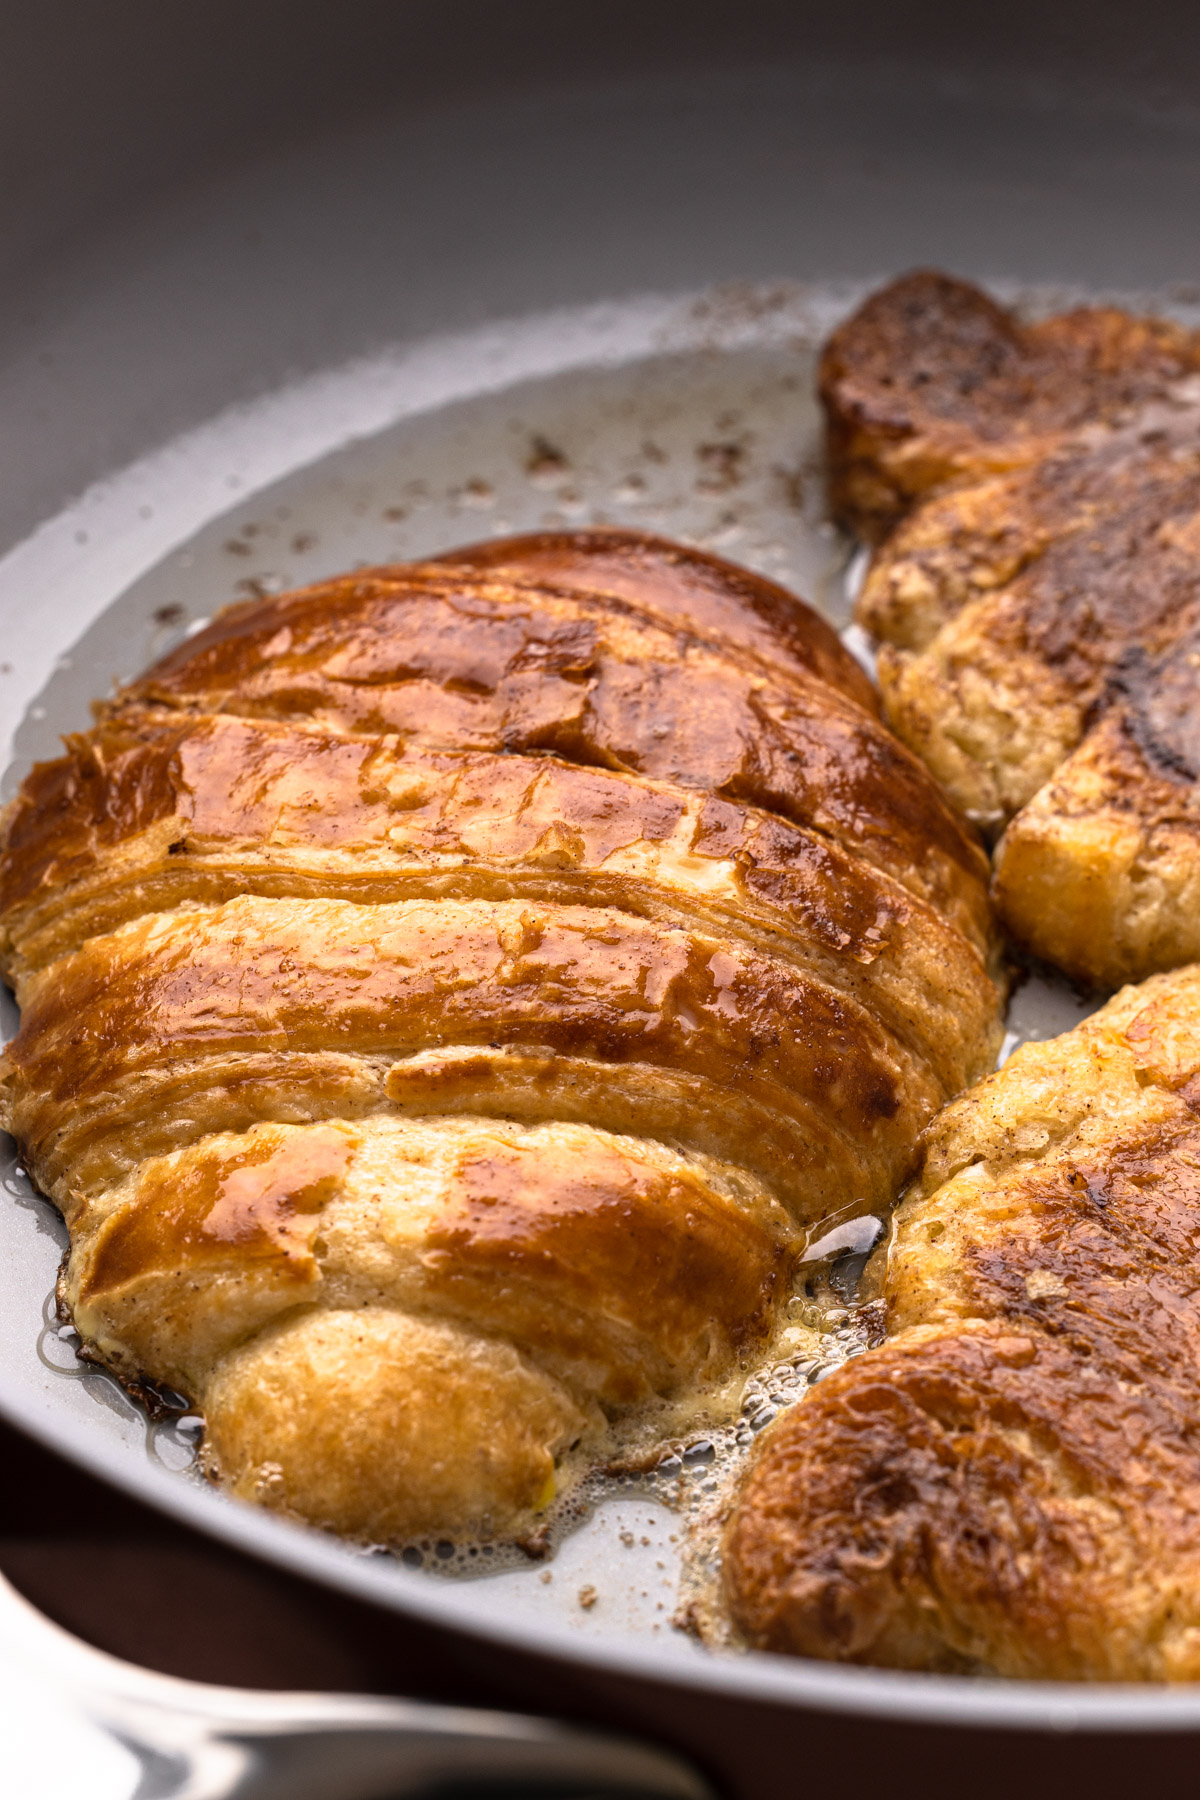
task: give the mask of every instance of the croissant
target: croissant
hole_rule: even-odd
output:
[[[837,521],[869,542],[879,542],[919,502],[947,486],[1033,465],[1067,441],[1096,441],[1132,422],[1148,407],[1169,411],[1195,400],[1190,378],[1200,371],[1200,336],[1166,320],[1134,316],[1113,307],[1085,307],[1027,324],[973,284],[936,271],[920,270],[899,278],[868,298],[830,337],[822,353],[818,380],[828,428],[830,499]]]
[[[1200,435],[1200,335],[1109,309],[1085,309],[1025,327],[970,285],[927,273],[906,278],[874,297],[829,343],[823,367],[836,502],[844,519],[871,538],[892,527],[875,555],[859,599],[858,618],[882,643],[879,668],[888,722],[928,763],[961,811],[998,842],[994,894],[1002,918],[1017,941],[1083,983],[1108,988],[1200,957],[1200,735]]]
[[[168,1384],[203,1409],[206,1467],[234,1493],[367,1542],[514,1534],[617,1442],[652,1441],[730,1406],[749,1367],[782,1329],[805,1234],[829,1216],[886,1208],[912,1163],[916,1133],[994,1057],[1002,992],[981,855],[917,761],[873,717],[866,679],[827,625],[780,587],[714,558],[638,534],[611,531],[510,540],[420,564],[370,570],[227,611],[106,704],[60,760],[35,767],[5,819],[0,857],[0,956],[23,1013],[0,1070],[2,1119],[71,1229],[61,1295],[89,1349],[128,1382]]]
[[[1026,1044],[989,1080],[947,1108],[930,1131],[922,1175],[898,1211],[882,1284],[889,1340],[845,1365],[765,1433],[728,1529],[723,1572],[732,1610],[751,1644],[797,1654],[915,1669],[988,1670],[1005,1676],[1119,1681],[1200,1679],[1200,1440],[1198,1262],[1200,1235],[1200,968],[1193,966],[1125,989],[1081,1026],[1052,1042]]]

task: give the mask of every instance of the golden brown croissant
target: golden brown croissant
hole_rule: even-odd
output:
[[[1027,1044],[995,1075],[945,1110],[931,1130],[921,1179],[898,1211],[883,1284],[889,1340],[838,1370],[764,1436],[726,1538],[725,1580],[734,1613],[753,1644],[799,1654],[920,1669],[988,1669],[1008,1676],[1074,1679],[1200,1679],[1200,1438],[1198,1264],[1200,1233],[1200,968],[1191,967],[1124,990],[1082,1025],[1051,1043]]]
[[[1166,323],[1093,308],[1025,327],[969,285],[929,274],[908,277],[877,295],[830,341],[823,368],[836,498],[846,520],[871,536],[895,524],[875,556],[859,601],[859,618],[883,644],[879,665],[887,715],[899,735],[922,755],[963,812],[991,835],[1004,834],[996,853],[996,899],[1007,925],[1022,944],[1084,981],[1107,987],[1200,957],[1200,733],[1200,433],[1200,339]]]
[[[1027,325],[971,283],[923,269],[902,277],[871,296],[830,338],[820,359],[820,391],[828,419],[831,499],[837,520],[869,541],[880,540],[920,500],[947,485],[1033,464],[1067,439],[1121,425],[1145,406],[1178,398],[1179,384],[1200,369],[1200,338],[1167,320],[1136,317],[1112,307],[1084,307]]]
[[[861,704],[864,677],[826,625],[774,585],[707,556],[633,533],[598,532],[485,545],[433,563],[375,570],[229,611],[99,711],[98,726],[31,774],[6,820],[0,864],[0,951],[23,1012],[2,1068],[3,1118],[72,1230],[63,1294],[87,1343],[127,1380],[170,1384],[204,1408],[208,1467],[240,1494],[369,1541],[519,1532],[572,1472],[601,1456],[613,1425],[652,1440],[725,1406],[782,1321],[805,1231],[833,1212],[887,1208],[928,1118],[992,1060],[1000,999],[981,857],[920,766]]]

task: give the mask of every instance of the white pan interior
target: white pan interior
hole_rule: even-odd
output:
[[[870,280],[920,261],[941,261],[1041,307],[1100,291],[1200,320],[1177,225],[1197,167],[1200,127],[1184,115],[1141,115],[1103,98],[1067,106],[1041,95],[872,76],[869,82],[826,69],[696,76],[656,89],[588,89],[579,101],[521,99],[356,133],[265,163],[63,263],[39,351],[31,340],[0,375],[0,435],[17,471],[7,501],[15,523],[77,475],[81,489],[0,560],[0,706],[7,798],[32,759],[56,753],[58,733],[87,724],[87,704],[228,602],[368,562],[416,556],[500,532],[605,521],[638,524],[708,546],[780,578],[846,624],[846,550],[823,520],[814,347]],[[515,1640],[820,1704],[1019,1721],[1196,1724],[1200,1705],[1185,1694],[1106,1696],[894,1677],[706,1654],[673,1629],[680,1517],[650,1489],[612,1489],[549,1561],[449,1578],[433,1552],[420,1569],[352,1551],[230,1504],[194,1479],[187,1433],[149,1425],[106,1376],[81,1370],[46,1310],[65,1236],[10,1156],[0,1212],[0,1409],[60,1450],[198,1525],[385,1602]],[[1015,999],[1010,1041],[1065,1030],[1088,1009],[1068,988],[1033,981]],[[108,407],[114,472],[85,485]],[[410,176],[434,167],[440,210]],[[36,432],[50,439],[81,438],[54,463]],[[291,342],[298,371],[283,379],[278,338]],[[700,1462],[676,1476],[686,1488],[709,1479]],[[13,420],[33,447],[22,471]],[[394,331],[379,296],[392,283]],[[337,287],[364,288],[339,309]]]

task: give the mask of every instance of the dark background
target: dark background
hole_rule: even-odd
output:
[[[246,0],[5,0],[0,34],[0,551],[94,479],[231,402],[376,346],[535,308],[722,279],[877,274],[912,256],[957,262],[966,272],[1107,281],[1138,272],[1148,285],[1194,275],[1194,188],[1180,187],[1180,144],[1200,137],[1200,9],[1190,0],[957,0]],[[814,124],[801,117],[827,70],[843,91]],[[1074,129],[1053,114],[1092,101],[1111,116]],[[1106,195],[1121,217],[1130,255],[1103,241]],[[366,148],[340,163],[318,147],[356,137]],[[977,192],[973,208],[946,189],[965,168]],[[997,114],[1030,102],[1025,123]]]
[[[1161,106],[1192,102],[1200,91],[1200,7],[1160,0],[1010,0],[994,5],[948,0],[690,0],[348,0],[105,0],[103,5],[68,5],[59,0],[6,0],[0,32],[0,269],[12,268],[161,194],[287,139],[302,140],[374,111],[438,106],[515,86],[534,88],[590,77],[624,77],[654,70],[845,57],[1038,76],[1076,88],[1103,83]]]

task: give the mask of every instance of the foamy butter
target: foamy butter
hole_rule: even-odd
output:
[[[685,1630],[709,1645],[737,1646],[720,1600],[720,1542],[730,1501],[760,1433],[827,1375],[867,1348],[869,1320],[859,1280],[865,1260],[884,1232],[880,1219],[860,1214],[835,1216],[816,1228],[781,1327],[760,1354],[721,1387],[680,1402],[664,1401],[613,1422],[600,1466],[564,1465],[559,1494],[522,1542],[460,1543],[429,1538],[389,1552],[408,1566],[445,1579],[497,1578],[523,1612],[564,1614],[589,1635],[611,1630]],[[532,1564],[540,1571],[530,1584]]]

